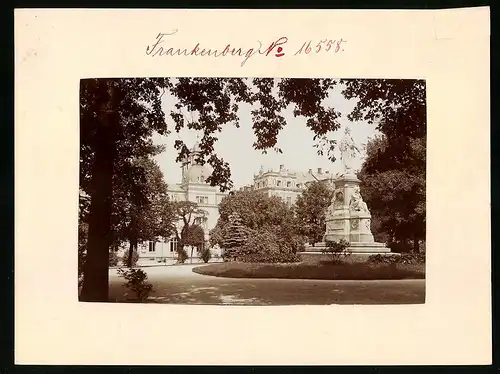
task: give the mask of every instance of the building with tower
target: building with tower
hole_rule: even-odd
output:
[[[260,171],[254,175],[252,185],[243,187],[239,190],[258,190],[263,192],[269,196],[276,196],[280,197],[289,205],[294,205],[298,197],[311,182],[320,181],[330,182],[334,175],[327,170],[318,167],[316,170],[310,169],[306,172],[289,170],[284,167],[286,166],[281,164],[278,170],[271,169],[266,171],[261,167]]]
[[[205,180],[212,174],[212,169],[208,164],[202,165],[197,161],[200,151],[199,142],[197,141],[191,150],[189,156],[184,159],[181,166],[182,174],[180,183],[169,185],[168,190],[169,196],[171,201],[189,201],[197,203],[199,208],[205,212],[203,216],[195,217],[192,223],[198,224],[204,229],[206,242],[209,238],[209,232],[216,226],[219,216],[218,205],[224,197],[228,195],[228,192],[220,192],[219,187],[208,184]],[[148,242],[138,247],[140,263],[151,261],[163,261],[172,262],[177,256],[177,241],[175,237],[171,237],[164,242]],[[211,248],[212,255],[220,255],[220,249],[216,248]],[[182,229],[182,223],[178,222],[178,229]],[[192,256],[199,257],[195,250]],[[187,249],[189,256],[192,253]]]

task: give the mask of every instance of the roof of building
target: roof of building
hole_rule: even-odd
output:
[[[207,179],[212,173],[211,169],[208,165],[192,164],[187,170],[184,175],[184,183],[196,183],[205,184]]]
[[[182,185],[177,183],[177,184],[168,185],[168,191],[171,192],[185,192],[185,190],[182,186]]]

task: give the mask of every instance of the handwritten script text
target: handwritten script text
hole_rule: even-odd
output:
[[[335,54],[343,52],[346,41],[341,38],[337,39],[308,40],[300,42],[300,47],[293,48],[287,44],[289,41],[288,37],[282,36],[265,43],[257,40],[253,46],[242,47],[229,44],[223,45],[218,48],[208,48],[199,42],[195,42],[192,46],[182,48],[180,47],[173,47],[168,45],[168,37],[176,34],[179,31],[176,29],[168,33],[159,33],[156,37],[154,42],[146,47],[146,55],[151,57],[176,56],[197,56],[204,57],[206,56],[218,58],[227,56],[240,57],[242,67],[252,57],[258,55],[267,57],[282,58],[288,53],[284,49],[292,50],[292,56],[324,53]]]

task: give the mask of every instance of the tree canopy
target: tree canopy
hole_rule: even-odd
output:
[[[175,216],[177,221],[177,224],[175,233],[177,237],[178,241],[178,249],[182,250],[185,245],[194,245],[196,244],[191,244],[193,239],[192,235],[192,231],[190,231],[193,227],[195,220],[198,218],[207,216],[207,212],[199,207],[197,203],[189,201],[179,201],[173,203],[173,207]],[[198,225],[194,225],[202,230],[204,230]]]
[[[367,157],[359,174],[362,194],[370,209],[378,230],[389,237],[390,241],[403,241],[412,240],[414,249],[418,248],[419,241],[425,240],[426,192],[426,100],[425,81],[415,80],[355,80],[347,82],[347,88],[343,94],[348,98],[358,96],[359,100],[349,118],[353,120],[365,120],[371,123],[378,123],[377,128],[382,134],[370,140],[367,145]]]
[[[398,242],[410,240],[414,241],[414,248],[418,249],[418,241],[425,239],[426,196],[425,185],[425,147],[422,143],[424,139],[416,139],[411,142],[405,162],[394,166],[385,161],[385,150],[389,145],[384,135],[369,141],[367,148],[368,156],[359,175],[360,176],[363,196],[369,207],[377,225],[378,233],[385,234],[389,240]]]
[[[326,227],[325,219],[327,209],[331,202],[333,195],[333,190],[325,183],[318,181],[313,181],[303,192],[297,199],[294,209],[295,210],[297,222],[300,232],[307,237],[310,244],[314,244],[321,241],[325,233]]]
[[[219,222],[222,224],[229,222],[231,215],[236,214],[240,217],[242,224],[249,229],[257,229],[268,226],[281,226],[285,224],[291,224],[293,213],[290,208],[280,197],[267,195],[262,192],[253,190],[254,191],[236,191],[225,197],[221,201],[219,205]]]

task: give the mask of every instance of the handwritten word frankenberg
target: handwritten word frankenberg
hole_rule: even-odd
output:
[[[262,42],[257,41],[255,46],[247,48],[235,47],[228,44],[222,48],[205,48],[201,46],[199,42],[188,48],[184,48],[164,47],[165,37],[176,34],[179,31],[176,29],[169,33],[160,33],[157,35],[154,43],[146,46],[146,55],[151,57],[164,56],[208,56],[212,57],[231,56],[238,56],[243,58],[241,65],[242,66],[253,56],[257,54],[267,56],[282,57],[285,55],[284,46],[288,41],[288,37],[281,37],[264,46]],[[330,40],[325,42],[328,47],[323,50],[327,51],[335,44],[335,53],[339,52],[341,43],[346,41],[341,40],[339,41]],[[312,48],[303,46],[295,55],[305,53],[307,55]],[[313,50],[317,53],[319,49]]]

